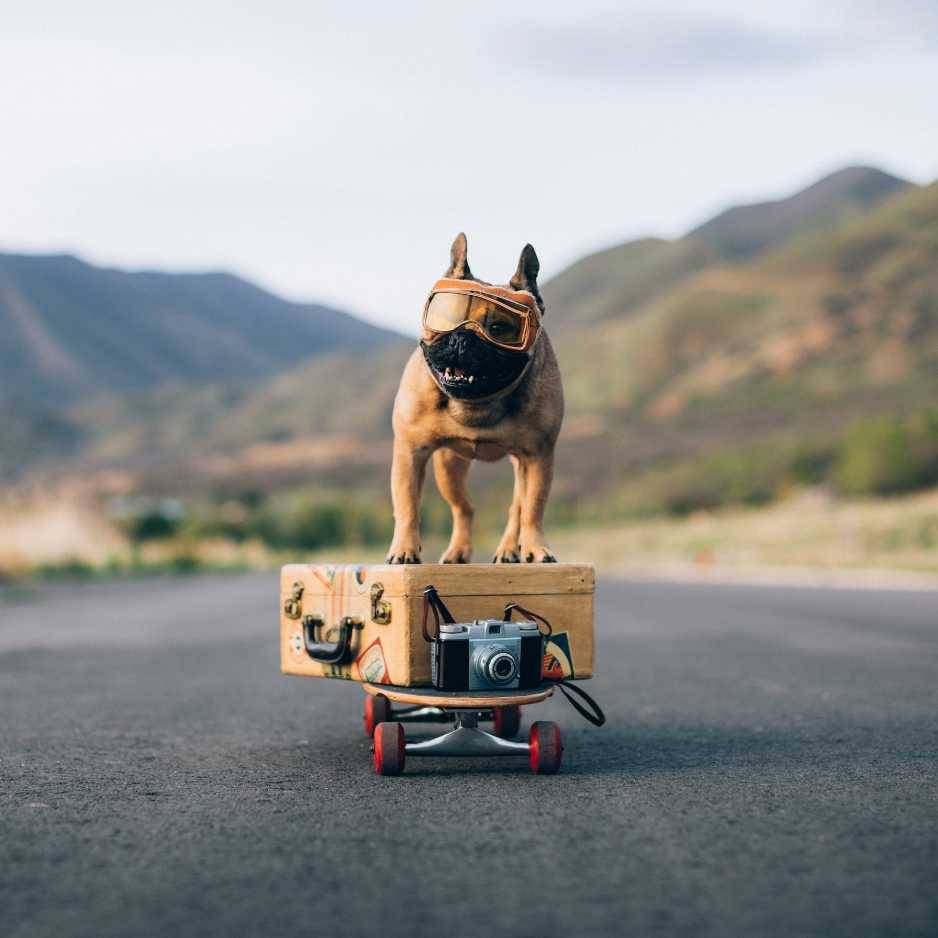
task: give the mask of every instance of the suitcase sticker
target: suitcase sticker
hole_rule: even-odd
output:
[[[361,654],[356,661],[359,671],[362,680],[371,683],[390,684],[390,678],[380,638],[376,638]]]

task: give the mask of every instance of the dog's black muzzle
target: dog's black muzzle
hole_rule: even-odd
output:
[[[508,387],[520,376],[530,360],[530,353],[506,350],[493,345],[470,330],[458,329],[442,335],[432,342],[420,341],[424,357],[437,383],[446,394],[454,399],[469,400],[491,396]]]

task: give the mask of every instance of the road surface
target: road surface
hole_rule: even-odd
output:
[[[6,938],[41,936],[368,936],[819,935],[937,935],[938,919],[938,593],[850,591],[607,581],[599,586],[599,676],[588,685],[607,710],[608,726],[595,730],[558,699],[534,712],[562,722],[567,747],[562,775],[533,778],[522,761],[413,760],[402,778],[375,777],[360,720],[361,693],[354,684],[283,677],[278,673],[275,576],[252,575],[54,585],[39,592],[0,595],[0,933]]]

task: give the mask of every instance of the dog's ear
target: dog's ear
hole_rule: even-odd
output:
[[[532,245],[528,242],[522,250],[516,271],[508,284],[515,290],[525,290],[533,294],[542,312],[544,311],[544,305],[538,287],[537,282],[540,266],[538,257]]]
[[[451,262],[449,267],[444,274],[444,278],[457,279],[474,279],[468,264],[467,257],[467,242],[466,235],[461,231],[454,240],[451,249]]]
[[[513,289],[522,290],[536,291],[536,282],[540,267],[538,258],[533,247],[530,243],[525,245],[522,250],[516,271],[510,281],[510,285]]]

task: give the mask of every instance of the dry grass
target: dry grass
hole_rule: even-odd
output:
[[[761,578],[769,571],[799,579],[893,580],[932,580],[938,586],[938,489],[901,498],[843,502],[820,492],[802,492],[767,508],[699,513],[684,519],[660,518],[589,529],[553,532],[552,542],[561,558],[588,558],[605,571],[718,578],[722,577]]]
[[[128,549],[126,539],[92,507],[79,501],[53,500],[7,496],[0,503],[0,574],[14,575],[26,573],[40,566],[64,564],[76,561],[99,567]]]
[[[938,583],[938,493],[938,489],[908,497],[845,502],[816,491],[801,492],[768,508],[699,513],[683,519],[664,517],[592,528],[550,530],[550,543],[562,560],[590,560],[603,572],[699,578],[757,580],[769,578],[876,584]],[[19,575],[39,568],[77,563],[100,569],[138,566],[177,569],[229,567],[270,568],[288,560],[315,559],[343,562],[381,562],[382,546],[328,548],[298,557],[272,551],[259,541],[236,543],[224,539],[196,540],[184,538],[149,543],[134,550],[120,531],[87,502],[8,499],[0,503],[0,574]],[[425,558],[436,559],[444,544],[430,538],[425,546]],[[475,559],[483,561],[487,539],[480,536]]]

